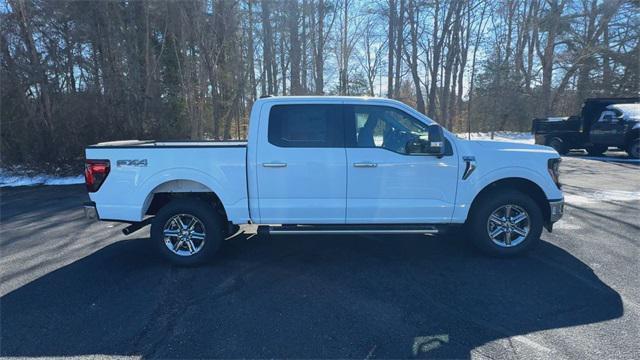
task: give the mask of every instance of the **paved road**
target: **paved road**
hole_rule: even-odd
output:
[[[153,251],[145,230],[126,238],[119,234],[122,225],[86,222],[78,205],[87,198],[82,186],[60,186],[2,189],[1,206],[0,269],[1,323],[0,354],[4,356],[34,356],[121,355],[166,358],[260,357],[331,358],[394,358],[417,357],[470,358],[640,358],[637,341],[640,336],[640,165],[605,162],[568,156],[561,165],[568,203],[565,217],[552,234],[544,232],[542,244],[527,257],[505,260],[486,258],[473,251],[462,237],[387,236],[241,237],[226,241],[218,260],[203,268],[185,269],[168,266]]]

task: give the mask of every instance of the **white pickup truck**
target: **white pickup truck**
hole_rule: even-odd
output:
[[[563,214],[563,199],[558,176],[559,154],[549,147],[514,143],[464,140],[445,130],[430,119],[405,104],[387,99],[347,97],[269,97],[258,100],[252,108],[247,142],[180,141],[176,142],[140,141],[121,141],[95,144],[86,149],[85,178],[92,202],[84,204],[87,217],[131,223],[123,231],[126,235],[151,223],[151,239],[165,256],[177,264],[191,265],[203,262],[215,253],[225,238],[234,234],[241,225],[256,224],[258,233],[279,234],[380,234],[404,233],[433,234],[464,224],[465,234],[482,250],[492,255],[507,256],[522,253],[537,243],[544,227],[550,231]]]

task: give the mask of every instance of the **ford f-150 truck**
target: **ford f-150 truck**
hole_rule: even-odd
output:
[[[347,97],[271,97],[258,100],[252,108],[247,142],[195,142],[120,141],[95,144],[86,149],[85,178],[91,201],[84,206],[87,217],[131,223],[124,231],[126,235],[151,223],[151,240],[165,256],[181,266],[202,263],[215,253],[225,238],[234,234],[241,225],[255,224],[260,234],[434,234],[458,226],[484,252],[498,256],[515,255],[531,249],[539,240],[543,227],[550,231],[563,214],[563,197],[559,181],[559,154],[550,147],[515,143],[464,140],[445,130],[429,118],[403,103],[387,99]]]

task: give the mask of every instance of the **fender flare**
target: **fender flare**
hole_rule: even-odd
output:
[[[518,166],[506,166],[501,168],[495,169],[487,173],[480,177],[474,187],[475,192],[473,196],[474,199],[484,189],[491,184],[501,180],[513,178],[525,180],[529,181],[537,185],[548,198],[553,198],[553,194],[551,194],[547,191],[547,187],[552,180],[551,179],[547,179],[541,174],[529,168]]]
[[[497,182],[510,180],[530,182],[539,188],[546,199],[553,199],[559,195],[549,192],[551,186],[556,187],[551,178],[547,179],[541,174],[532,169],[520,166],[506,166],[501,168],[495,169],[475,179],[471,176],[469,180],[474,179],[466,185],[458,188],[459,193],[462,197],[458,196],[453,216],[453,220],[465,222],[470,214],[471,207],[480,194],[490,186]],[[468,189],[461,194],[460,189]]]
[[[184,191],[176,191],[179,192],[210,192],[216,195],[220,200],[223,206],[229,202],[226,202],[228,194],[224,191],[224,187],[213,177],[204,172],[198,170],[187,168],[172,168],[172,169],[159,172],[146,179],[139,187],[138,193],[143,194],[144,198],[137,199],[141,205],[141,217],[143,217],[157,189],[163,185],[175,181],[184,181]]]

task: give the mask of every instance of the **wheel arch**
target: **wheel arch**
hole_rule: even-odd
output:
[[[483,199],[495,191],[503,191],[506,189],[513,189],[531,197],[538,205],[543,213],[543,217],[546,227],[549,222],[550,216],[550,206],[545,193],[539,185],[529,179],[518,177],[509,177],[494,181],[488,184],[477,193],[470,206],[468,219],[473,215],[475,208]]]
[[[572,147],[569,140],[568,141],[568,137],[563,134],[558,134],[554,135],[549,135],[545,140],[545,145],[553,148],[561,155],[563,155],[569,152],[570,148]],[[560,142],[560,147],[558,148],[554,147],[552,143],[555,139],[556,140]]]
[[[631,143],[633,141],[637,139],[640,139],[640,127],[639,127],[629,131],[625,136],[625,144],[624,142],[625,147],[628,147]]]
[[[198,199],[212,205],[214,209],[223,219],[225,224],[229,223],[227,212],[219,195],[212,189],[208,186],[197,181],[188,179],[176,179],[166,181],[154,187],[148,194],[144,202],[142,210],[142,215],[155,215],[159,209],[173,200],[178,199],[183,199],[187,198]]]

